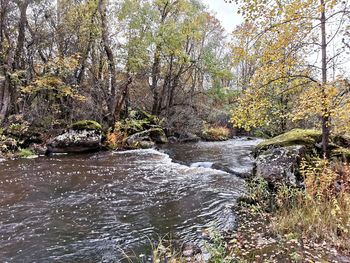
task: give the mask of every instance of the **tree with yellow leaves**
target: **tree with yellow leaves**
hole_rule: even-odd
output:
[[[274,1],[258,0],[254,1],[244,0],[236,0],[240,5],[240,11],[246,20],[258,29],[249,45],[254,48],[258,44],[262,51],[257,59],[259,66],[252,76],[238,103],[238,109],[233,116],[232,121],[236,126],[247,128],[261,126],[272,119],[269,116],[276,102],[272,97],[277,94],[283,95],[288,94],[299,97],[296,101],[300,108],[296,110],[285,112],[290,120],[300,120],[300,116],[318,116],[323,135],[322,142],[323,153],[327,154],[331,127],[345,117],[340,118],[338,113],[344,111],[348,106],[348,86],[344,76],[338,76],[341,72],[341,63],[340,59],[346,50],[346,46],[342,40],[345,35],[346,23],[349,19],[350,9],[348,1],[330,0],[286,0]],[[252,117],[252,115],[259,116],[259,118]]]

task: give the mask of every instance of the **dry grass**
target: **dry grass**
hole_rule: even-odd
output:
[[[230,132],[229,128],[221,126],[212,126],[214,127],[209,127],[204,130],[203,135],[202,134],[203,139],[210,141],[219,141],[228,140],[230,137]]]
[[[122,149],[125,147],[126,142],[127,134],[121,130],[120,124],[117,122],[113,130],[108,131],[105,144],[108,148],[113,150]]]
[[[276,213],[273,222],[273,227],[276,232],[280,234],[287,234],[291,233],[317,241],[326,241],[343,251],[350,252],[350,168],[349,164],[341,163],[331,163],[325,160],[318,159],[310,163],[304,162],[301,167],[301,172],[305,179],[305,191],[282,187],[276,192],[276,199],[279,208]]]

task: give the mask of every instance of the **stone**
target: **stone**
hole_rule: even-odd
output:
[[[184,133],[186,134],[181,134],[178,139],[179,142],[184,143],[195,142],[199,142],[201,138],[196,135],[191,133]]]
[[[248,169],[245,171],[235,169],[235,167],[231,167],[227,165],[219,163],[214,163],[211,168],[222,171],[226,172],[230,174],[232,174],[238,177],[245,179],[250,178],[252,175],[252,170],[250,169]]]
[[[322,138],[322,134],[320,131],[314,130],[313,130],[294,129],[290,131],[262,142],[257,146],[257,150],[259,151],[263,151],[274,147],[282,147],[296,145],[301,145],[305,146],[309,148],[314,148],[316,144],[320,142]]]
[[[155,143],[151,141],[139,141],[137,147],[137,148],[146,149],[150,149],[155,147]]]
[[[47,145],[47,151],[49,154],[56,153],[72,153],[91,152],[99,150],[101,146],[101,142],[102,136],[100,131],[92,130],[76,130],[70,129],[69,131],[56,137],[49,141]]]
[[[0,152],[0,162],[2,162],[6,160],[1,151]]]
[[[177,143],[179,141],[178,138],[174,137],[176,136],[172,136],[168,138],[168,142],[172,144]]]
[[[198,254],[201,254],[202,252],[199,246],[193,243],[185,243],[182,247],[182,253],[183,257],[189,258],[187,257],[193,257]]]
[[[167,139],[165,134],[163,130],[159,128],[153,128],[148,130],[136,133],[128,137],[126,141],[129,146],[133,148],[151,148],[155,146],[155,143],[167,143]]]
[[[81,130],[93,130],[100,131],[102,130],[102,126],[97,122],[92,120],[81,120],[76,122],[71,125],[71,129],[74,130],[78,131]]]
[[[18,144],[17,140],[14,139],[9,137],[4,137],[3,140],[0,141],[0,151],[5,152],[14,152],[18,150]]]
[[[298,181],[299,165],[302,158],[305,154],[305,146],[301,145],[292,146],[273,148],[269,149],[259,154],[256,160],[255,172],[255,176],[262,177],[267,181],[272,184],[281,183],[285,183],[289,185],[296,186],[298,185]]]
[[[44,155],[46,153],[47,149],[45,146],[46,145],[34,143],[30,145],[29,148],[31,151],[39,155]]]
[[[166,135],[163,129],[159,128],[154,128],[149,130],[150,137],[153,142],[161,144],[165,144],[168,143],[168,140]]]
[[[336,148],[332,150],[330,156],[331,154],[331,157],[339,158],[344,160],[345,161],[349,161],[350,159],[350,148],[349,148],[340,147]]]

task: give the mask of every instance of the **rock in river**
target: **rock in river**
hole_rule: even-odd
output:
[[[155,143],[163,143],[163,144],[168,142],[167,138],[164,132],[161,128],[153,128],[151,129],[136,133],[132,135],[127,138],[127,143],[130,147],[135,148],[151,148],[155,146]]]
[[[70,129],[65,133],[54,138],[48,143],[47,148],[47,154],[56,153],[70,153],[91,152],[96,151],[100,149],[102,136],[100,131],[96,130],[76,130]]]
[[[282,182],[286,183],[290,185],[297,185],[297,176],[299,172],[299,166],[301,159],[305,153],[305,146],[299,145],[291,146],[273,148],[269,149],[260,153],[256,160],[256,175],[264,178],[269,182],[274,184],[277,183]]]

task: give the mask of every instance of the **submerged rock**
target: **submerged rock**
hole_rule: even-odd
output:
[[[89,152],[96,151],[100,149],[102,136],[100,131],[94,130],[74,130],[72,129],[67,132],[52,139],[47,145],[47,154],[58,153],[72,153]]]
[[[292,146],[273,148],[269,149],[259,154],[256,160],[256,164],[255,175],[261,177],[265,179],[270,183],[286,183],[290,185],[296,186],[298,182],[299,165],[302,158],[305,154],[305,146],[301,145]]]
[[[190,167],[197,168],[212,168],[213,164],[212,162],[194,162],[196,163],[192,163],[190,166]]]
[[[245,171],[241,170],[237,170],[235,167],[231,167],[228,165],[223,164],[219,163],[214,163],[211,168],[229,173],[230,174],[232,174],[236,176],[244,179],[252,177],[252,169],[246,169]]]

